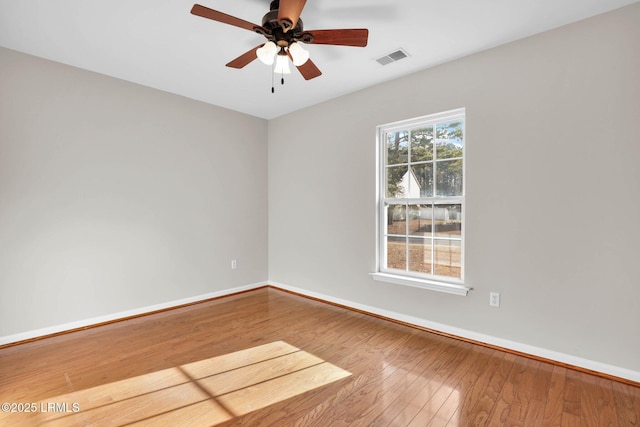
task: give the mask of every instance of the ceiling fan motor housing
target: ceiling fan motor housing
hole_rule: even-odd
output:
[[[262,28],[255,28],[256,32],[263,35],[269,40],[274,42],[280,47],[286,47],[297,41],[308,43],[313,41],[311,34],[303,32],[303,23],[302,19],[298,19],[296,26],[294,28],[285,30],[291,27],[291,22],[284,20],[278,22],[278,8],[279,0],[271,2],[271,10],[265,14],[262,20]],[[276,8],[274,10],[274,4]]]

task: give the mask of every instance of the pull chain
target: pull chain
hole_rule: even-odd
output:
[[[272,94],[275,93],[275,88],[274,79],[275,71],[274,73],[275,67],[275,65],[272,69],[271,78],[272,76],[272,85],[271,90]],[[284,85],[284,71],[281,71],[281,85]]]

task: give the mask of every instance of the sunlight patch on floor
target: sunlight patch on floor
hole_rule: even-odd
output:
[[[278,341],[267,344],[223,355],[58,396],[49,400],[59,402],[78,402],[80,411],[73,413],[40,412],[37,416],[37,423],[48,426],[104,424],[113,425],[214,425],[268,406],[347,377],[350,373],[283,341]]]

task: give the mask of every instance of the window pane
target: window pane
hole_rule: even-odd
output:
[[[444,276],[455,278],[461,278],[461,241],[457,240],[435,240],[435,270],[434,274]]]
[[[461,236],[462,221],[461,204],[453,204],[449,205],[436,205],[434,208],[434,225],[435,237],[439,237],[460,238]]]
[[[462,195],[462,182],[463,178],[462,173],[462,160],[453,160],[449,161],[436,162],[436,196],[458,196]]]
[[[436,124],[436,154],[438,159],[443,159],[454,158],[463,156],[463,126],[461,121],[453,121],[451,122]]]
[[[396,166],[394,167],[390,167],[386,169],[386,197],[393,198],[403,198],[408,197],[409,191],[408,166]]]
[[[408,148],[409,144],[407,131],[398,131],[396,132],[391,132],[386,134],[386,143],[387,147],[386,156],[386,164],[391,165],[404,163],[408,163]]]
[[[433,126],[411,130],[411,163],[433,160]]]
[[[414,185],[418,186],[419,192],[419,197],[433,197],[433,166],[432,162],[427,164],[413,165],[411,168],[413,175]]]
[[[387,234],[395,234],[406,235],[406,205],[389,205],[386,210],[387,212]]]
[[[432,272],[432,239],[410,238],[409,241],[409,271],[431,274]]]
[[[409,234],[415,236],[420,236],[431,237],[433,210],[431,205],[409,205],[408,207],[409,225],[408,223],[409,230]]]
[[[406,238],[402,237],[389,236],[387,239],[387,268],[393,269],[406,270]]]

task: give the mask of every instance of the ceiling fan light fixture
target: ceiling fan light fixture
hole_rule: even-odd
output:
[[[274,73],[279,74],[290,74],[291,72],[289,66],[289,62],[288,57],[285,52],[285,54],[278,53],[276,60],[276,64],[274,69]]]
[[[267,65],[271,65],[274,63],[275,55],[278,49],[275,43],[271,41],[269,41],[260,48],[256,50],[256,54],[258,58],[262,62]]]
[[[295,42],[290,45],[288,50],[291,55],[294,66],[300,66],[307,62],[310,56],[309,52],[302,47],[299,43]]]

